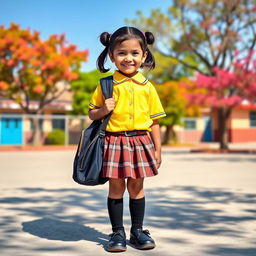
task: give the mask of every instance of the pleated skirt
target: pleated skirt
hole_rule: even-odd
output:
[[[130,177],[135,179],[147,177],[154,176],[158,174],[155,156],[155,150],[153,142],[148,134],[135,136],[125,136],[121,135],[117,136],[107,134],[105,138],[103,168],[102,173],[103,177],[114,178],[126,178]]]

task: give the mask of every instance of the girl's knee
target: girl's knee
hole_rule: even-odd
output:
[[[144,196],[144,192],[143,185],[144,179],[142,178],[140,179],[128,179],[127,185],[127,189],[129,193],[130,197],[134,199],[143,197]]]
[[[111,198],[115,198],[117,199],[122,198],[125,191],[125,181],[122,179],[109,179],[109,197]]]

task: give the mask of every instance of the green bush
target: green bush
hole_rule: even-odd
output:
[[[65,132],[63,130],[59,129],[54,129],[53,131],[49,132],[46,138],[46,144],[60,145],[64,145],[65,141]]]

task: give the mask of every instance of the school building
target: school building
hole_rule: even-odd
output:
[[[42,143],[44,143],[48,133],[55,129],[62,129],[65,133],[66,137],[65,144],[76,144],[78,141],[81,129],[87,126],[90,121],[88,117],[82,116],[76,117],[68,115],[72,107],[71,100],[72,96],[70,92],[67,92],[58,99],[47,105],[40,117],[40,130]],[[33,121],[34,115],[27,115],[20,109],[19,105],[8,99],[0,98],[0,145],[23,145],[30,144],[31,142],[33,131]],[[200,118],[185,118],[184,121],[185,127],[177,126],[175,128],[177,136],[178,142],[183,143],[192,143],[218,141],[218,136],[217,113],[206,108]],[[256,105],[252,105],[245,102],[233,110],[228,122],[228,128],[229,142],[256,142]],[[31,108],[36,108],[38,102],[32,102]]]
[[[178,141],[183,143],[190,142],[217,142],[219,137],[218,120],[217,112],[213,110],[205,110],[200,118],[184,118],[185,127],[177,127],[176,129],[178,137]],[[256,142],[256,105],[250,104],[245,101],[240,105],[233,109],[229,118],[227,122],[228,141],[233,143],[246,142]]]
[[[58,99],[53,101],[45,107],[41,115],[39,115],[39,124],[41,143],[45,143],[47,134],[55,129],[62,129],[65,133],[65,144],[76,144],[79,138],[81,129],[88,125],[88,118],[84,116],[73,116],[69,115],[70,111],[72,108],[72,101],[71,103],[72,96],[71,92],[67,91],[61,95]],[[33,109],[37,109],[38,103],[37,101],[31,101],[30,108],[32,113],[28,115],[24,113],[18,104],[11,100],[0,97],[0,145],[24,145],[31,144],[34,129],[33,124],[33,119],[35,116],[33,113]]]

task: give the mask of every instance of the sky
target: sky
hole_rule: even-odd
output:
[[[21,28],[25,29],[29,28],[32,30],[40,31],[42,40],[46,39],[52,34],[65,34],[68,41],[73,44],[77,45],[79,50],[89,49],[89,60],[83,65],[82,70],[87,72],[96,68],[96,61],[99,54],[104,49],[99,40],[99,35],[105,31],[112,33],[118,28],[126,25],[125,18],[131,19],[136,17],[136,10],[142,11],[145,16],[149,16],[152,9],[158,8],[165,12],[170,4],[171,0],[128,0],[124,1],[120,0],[71,0],[43,0],[39,1],[31,0],[0,0],[0,24],[8,28],[11,22],[19,24]],[[114,68],[108,61],[109,67]]]

